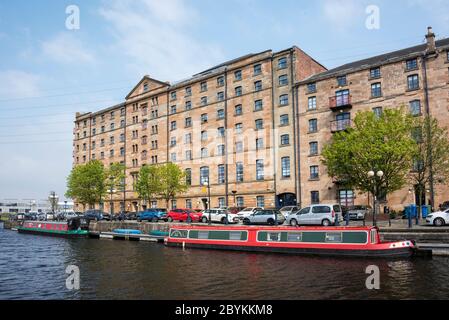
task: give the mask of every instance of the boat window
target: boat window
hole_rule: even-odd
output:
[[[231,231],[229,235],[229,240],[240,241],[242,236],[242,232]]]
[[[198,234],[198,239],[208,239],[209,237],[209,231],[199,231]]]
[[[302,240],[302,233],[288,233],[287,241],[290,242],[301,242]]]
[[[371,230],[371,243],[374,244],[377,242],[377,234],[376,230]]]
[[[174,229],[176,230],[171,230],[170,237],[173,238],[187,238],[188,232],[187,230],[178,230]]]
[[[333,232],[331,233],[326,233],[326,242],[338,243],[342,242],[342,233],[340,232]]]
[[[268,233],[267,236],[267,241],[277,242],[281,240],[281,234],[279,233]]]

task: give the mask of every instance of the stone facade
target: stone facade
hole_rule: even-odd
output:
[[[429,29],[428,44],[411,49],[351,64],[313,76],[297,85],[298,98],[300,138],[298,150],[300,159],[300,196],[302,205],[309,205],[317,199],[321,202],[340,202],[344,204],[367,204],[372,202],[368,194],[360,194],[352,190],[343,190],[327,174],[325,166],[321,162],[320,151],[331,139],[333,134],[350,126],[357,112],[371,110],[375,112],[383,109],[404,106],[419,116],[427,113],[426,90],[429,98],[428,109],[431,115],[437,118],[441,125],[449,126],[449,62],[448,57],[449,43],[448,39],[438,41],[436,50],[431,49],[434,38],[433,33]],[[415,203],[414,186],[408,186],[388,197],[387,205],[394,210],[402,210],[404,206]],[[447,199],[449,192],[449,186],[439,184],[435,181],[435,207]],[[317,132],[309,132],[309,121],[317,120]],[[318,166],[319,177],[311,177],[312,166]],[[311,148],[313,143],[318,143],[318,153],[311,153]],[[426,196],[428,204],[430,198],[430,189]],[[312,191],[316,198],[312,200]],[[316,91],[310,90],[315,85]]]
[[[146,76],[140,81],[126,98],[124,103],[95,113],[77,114],[74,133],[74,166],[97,158],[107,166],[112,163],[119,162],[126,164],[126,191],[112,195],[114,211],[137,211],[146,206],[166,207],[165,202],[159,198],[148,204],[141,203],[133,189],[133,183],[141,166],[159,163],[174,162],[191,173],[191,187],[187,193],[178,197],[169,207],[188,208],[206,208],[208,198],[208,191],[202,182],[206,181],[206,177],[201,178],[201,172],[209,171],[211,206],[257,206],[274,207],[296,202],[296,195],[298,191],[296,165],[296,119],[294,89],[295,83],[326,69],[298,48],[293,47],[280,52],[267,51],[233,60],[196,75],[188,80],[174,84],[159,81]],[[109,197],[104,204],[104,210],[109,212]]]

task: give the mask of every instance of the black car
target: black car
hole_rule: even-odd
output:
[[[100,210],[87,210],[84,214],[84,218],[90,221],[94,220],[97,221],[105,220],[110,221],[110,215]]]
[[[122,221],[129,220],[128,218],[128,214],[124,212],[121,212],[117,214],[112,217],[112,220],[115,221]]]

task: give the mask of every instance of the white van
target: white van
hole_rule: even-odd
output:
[[[312,205],[304,208],[297,212],[290,214],[287,219],[287,223],[292,226],[305,225],[319,225],[326,226],[335,225],[337,218],[339,222],[343,222],[343,215],[341,206],[338,204],[321,204],[317,205]]]

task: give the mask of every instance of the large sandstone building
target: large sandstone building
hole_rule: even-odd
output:
[[[428,113],[438,118],[441,124],[448,125],[449,99],[449,39],[437,41],[430,29],[426,44],[348,64],[332,70],[328,70],[296,46],[279,52],[267,51],[249,55],[227,62],[195,75],[187,80],[173,84],[145,76],[128,95],[123,103],[94,113],[77,114],[74,133],[74,166],[97,158],[105,164],[120,162],[126,165],[126,189],[113,195],[113,211],[136,211],[144,207],[165,207],[164,200],[155,199],[149,203],[141,203],[132,187],[141,166],[174,162],[186,171],[190,190],[172,202],[170,206],[181,208],[204,208],[208,206],[208,194],[204,185],[210,184],[211,207],[226,206],[252,206],[277,207],[296,204],[302,206],[319,202],[340,202],[345,205],[370,203],[368,195],[360,195],[354,190],[346,190],[328,176],[320,160],[320,150],[333,134],[350,126],[355,113],[360,110],[371,110],[379,114],[385,108],[407,105],[416,116]],[[414,202],[413,185],[392,195],[388,200],[390,207],[399,208]],[[436,183],[427,198],[435,197],[435,204],[442,202],[449,189]],[[110,211],[110,202],[106,199],[103,210]]]

